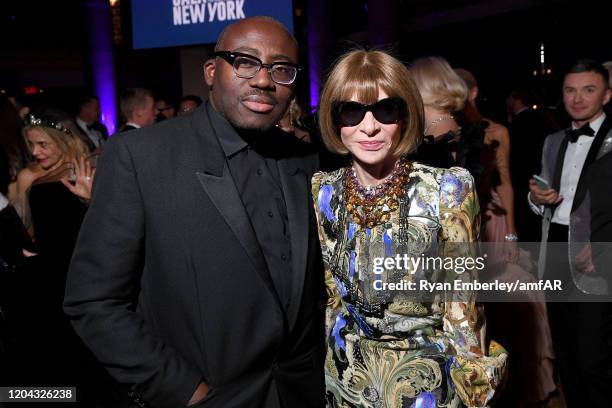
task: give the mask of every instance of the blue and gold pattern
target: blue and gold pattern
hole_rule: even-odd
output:
[[[487,406],[504,378],[507,355],[504,349],[493,341],[486,351],[482,314],[471,293],[462,293],[462,301],[445,302],[438,298],[431,302],[416,302],[407,292],[374,290],[374,279],[390,282],[411,278],[405,270],[386,269],[378,275],[373,273],[373,259],[401,255],[418,256],[435,247],[438,256],[464,256],[469,254],[445,253],[445,242],[475,242],[479,229],[479,208],[471,175],[466,170],[458,168],[440,169],[413,162],[409,180],[404,187],[407,193],[400,200],[399,208],[392,212],[389,220],[369,228],[358,225],[345,208],[344,181],[348,168],[313,175],[312,187],[326,272],[325,278],[329,297],[326,312],[327,354],[325,365],[327,406],[332,407],[376,407],[387,408]],[[471,273],[465,273],[464,279],[469,279]]]

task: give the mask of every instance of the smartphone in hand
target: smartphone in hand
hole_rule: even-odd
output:
[[[549,182],[545,179],[539,176],[534,174],[532,177],[536,182],[537,187],[542,190],[547,190],[551,188]]]

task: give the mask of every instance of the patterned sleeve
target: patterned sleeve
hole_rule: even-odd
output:
[[[332,187],[328,185],[321,186],[325,175],[325,172],[318,172],[313,175],[311,183],[313,200],[319,238],[324,266],[325,284],[327,293],[326,312],[326,333],[329,333],[333,325],[334,316],[339,311],[340,305],[340,294],[337,288],[329,265],[330,257],[330,253],[328,245],[329,241],[324,231],[323,222],[323,218],[333,218],[335,214],[331,211],[329,200],[332,192],[327,190]]]
[[[444,303],[444,330],[455,350],[449,369],[450,374],[458,394],[467,407],[484,407],[488,405],[505,378],[507,353],[500,345],[492,341],[487,345],[484,320],[484,315],[476,303],[474,292],[462,292],[453,294],[458,301]],[[480,210],[472,176],[464,169],[455,167],[443,172],[440,183],[440,217],[441,227],[440,240],[443,257],[475,257],[475,244],[478,238],[480,226]],[[455,275],[454,279],[469,281],[475,278],[474,270]]]

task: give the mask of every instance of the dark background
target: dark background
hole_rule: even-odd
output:
[[[527,85],[543,96],[549,105],[558,102],[563,71],[577,58],[590,57],[603,61],[612,60],[612,49],[609,45],[610,15],[601,7],[607,2],[558,0],[514,0],[466,1],[462,0],[294,0],[295,18],[295,33],[302,46],[302,62],[308,66],[308,31],[313,25],[307,20],[316,8],[325,7],[328,27],[324,27],[329,47],[320,59],[326,67],[346,49],[357,44],[387,49],[407,63],[422,55],[442,55],[454,66],[468,68],[479,80],[485,112],[503,120],[503,102],[510,87],[516,84]],[[0,91],[21,94],[26,86],[35,86],[39,91],[28,99],[52,99],[67,109],[76,94],[91,87],[91,68],[88,64],[88,34],[84,14],[88,0],[40,1],[0,1]],[[157,94],[175,102],[181,97],[181,63],[179,47],[148,50],[132,50],[129,0],[121,0],[121,23],[122,43],[115,45],[115,65],[118,91],[129,86],[148,86]],[[551,75],[533,77],[533,71],[540,69],[539,58],[541,42],[546,46],[546,66],[552,70]],[[392,10],[391,15],[379,20],[372,14],[373,7]],[[308,104],[308,77],[300,82],[299,93]],[[386,31],[381,40],[375,36]]]

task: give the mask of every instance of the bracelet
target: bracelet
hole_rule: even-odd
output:
[[[517,235],[512,233],[509,233],[505,235],[504,240],[510,242],[514,242],[518,241],[518,237]]]

